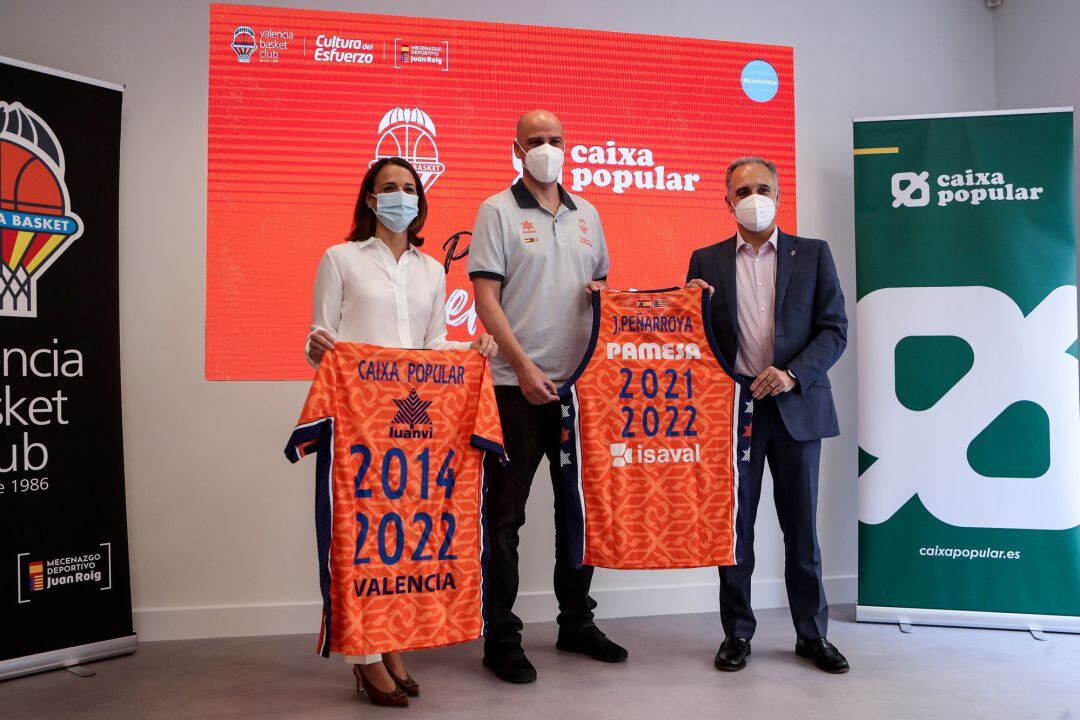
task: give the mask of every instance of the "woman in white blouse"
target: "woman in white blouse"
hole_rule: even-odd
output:
[[[310,364],[317,367],[324,354],[338,340],[390,347],[424,349],[474,349],[491,358],[498,350],[493,338],[486,333],[471,343],[446,340],[445,312],[445,270],[437,260],[417,249],[424,241],[418,235],[426,220],[427,206],[422,184],[414,168],[402,158],[383,158],[372,165],[363,180],[354,212],[353,228],[346,241],[328,248],[319,265],[315,282],[313,322],[305,351]],[[358,692],[362,687],[375,705],[408,706],[408,696],[419,695],[419,686],[406,672],[399,652],[345,657],[353,666]]]

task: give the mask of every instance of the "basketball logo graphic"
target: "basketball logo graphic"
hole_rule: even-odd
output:
[[[424,190],[428,191],[445,170],[445,165],[439,161],[438,149],[435,141],[436,129],[430,116],[419,108],[394,107],[385,114],[379,124],[379,137],[375,151],[375,158],[368,167],[381,159],[391,157],[401,157],[413,165],[421,180]]]
[[[257,48],[254,31],[251,27],[245,26],[239,26],[234,31],[231,47],[236,54],[239,62],[244,63],[249,63],[252,55]]]
[[[65,162],[62,149],[54,133],[41,118],[21,104],[0,102],[0,261],[0,316],[37,317],[36,284],[38,279],[84,230],[82,220],[70,210],[68,189],[64,181]]]

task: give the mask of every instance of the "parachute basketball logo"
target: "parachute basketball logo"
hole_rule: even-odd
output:
[[[379,124],[379,137],[375,151],[375,158],[368,167],[381,159],[389,157],[401,157],[413,165],[421,180],[424,190],[428,191],[445,170],[445,165],[439,161],[438,149],[435,141],[436,129],[430,116],[419,108],[394,107],[385,114]]]
[[[257,48],[254,31],[251,27],[245,26],[239,26],[234,31],[231,47],[236,54],[239,62],[244,63],[249,63],[252,55]]]
[[[21,104],[0,102],[0,249],[0,316],[33,317],[37,315],[36,292],[37,280],[83,232],[83,221],[70,210],[68,189],[64,181],[65,162],[62,149],[54,133],[41,118]]]

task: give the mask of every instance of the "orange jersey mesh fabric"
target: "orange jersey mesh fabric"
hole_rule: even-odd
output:
[[[446,645],[478,638],[483,632],[483,590],[487,548],[483,512],[483,456],[488,451],[504,457],[500,423],[487,361],[475,351],[404,350],[340,342],[322,360],[285,454],[294,463],[307,454],[316,453],[316,524],[323,608],[319,652],[358,655]]]
[[[739,511],[740,478],[748,471],[753,404],[749,390],[732,375],[715,346],[709,321],[709,301],[698,288],[648,292],[602,292],[593,294],[594,323],[589,347],[578,371],[561,389],[563,424],[562,464],[572,561],[620,570],[735,565],[741,556],[739,541],[746,524]]]

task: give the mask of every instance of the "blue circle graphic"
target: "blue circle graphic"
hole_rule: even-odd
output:
[[[761,60],[753,60],[745,65],[741,74],[741,84],[745,93],[751,100],[762,103],[770,101],[777,93],[779,84],[777,72],[768,62]]]

